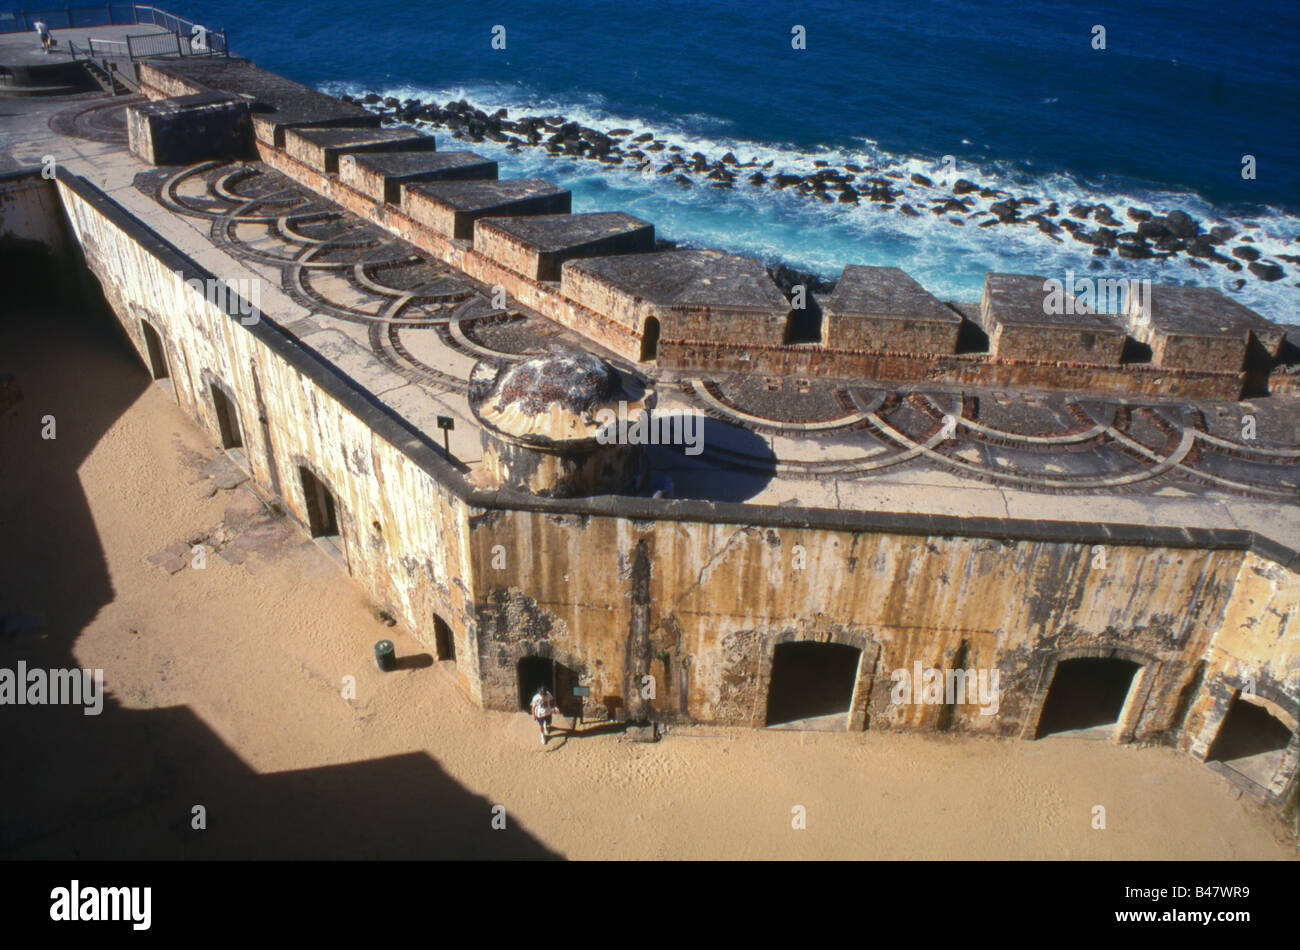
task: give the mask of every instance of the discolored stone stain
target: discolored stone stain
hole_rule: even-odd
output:
[[[539,605],[536,600],[517,589],[493,588],[488,591],[486,603],[476,606],[477,627],[484,643],[515,644],[550,640],[553,631],[560,632],[564,624]]]
[[[714,715],[719,720],[736,722],[749,721],[755,702],[755,690],[759,679],[762,647],[767,637],[759,630],[743,630],[728,634],[720,641],[718,650],[717,697]],[[762,717],[754,724],[761,724],[767,714],[765,709]]]
[[[771,549],[779,549],[781,546],[781,540],[777,532],[773,529],[768,528],[764,535],[764,539]]]
[[[350,471],[359,476],[368,476],[371,472],[371,468],[369,456],[365,449],[359,445],[354,445],[347,454]]]
[[[499,509],[489,509],[476,514],[469,515],[467,519],[468,525],[471,531],[482,529],[492,529],[498,527],[505,517],[505,512]]]
[[[652,649],[650,639],[650,622],[651,604],[650,585],[652,577],[650,538],[642,537],[636,542],[629,559],[629,596],[632,606],[626,645],[625,694],[628,698],[629,713],[635,721],[645,719],[653,709],[650,701],[641,697],[642,678],[650,672]]]

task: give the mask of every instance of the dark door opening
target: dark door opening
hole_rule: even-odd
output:
[[[1262,706],[1244,699],[1239,694],[1233,700],[1207,755],[1207,762],[1215,761],[1224,763],[1262,785],[1267,785],[1281,763],[1284,751],[1291,741],[1293,733],[1284,723]]]
[[[657,346],[660,334],[660,323],[656,317],[648,317],[645,322],[641,344],[640,362],[651,362],[657,358]]]
[[[538,656],[527,656],[519,660],[517,669],[520,709],[530,710],[531,699],[541,686],[545,686],[553,695],[557,695],[555,685],[555,665],[552,659]]]
[[[309,529],[312,537],[337,537],[339,533],[335,499],[327,487],[308,468],[300,467],[299,471],[305,497],[309,523]]]
[[[160,336],[148,322],[141,321],[142,332],[145,343],[152,378],[156,380],[166,379],[170,376],[164,350]]]
[[[550,658],[534,656],[520,658],[518,665],[518,682],[520,709],[530,710],[531,699],[540,686],[545,686],[555,698],[557,708],[562,715],[573,717],[581,710],[581,698],[574,695],[574,687],[581,683],[577,671]]]
[[[437,659],[455,661],[455,652],[454,637],[449,626],[439,615],[434,614],[435,647]]]
[[[1041,712],[1036,738],[1040,738],[1052,733],[1088,729],[1117,723],[1135,675],[1140,668],[1138,663],[1116,658],[1078,658],[1061,661],[1058,665]]]
[[[227,449],[239,448],[243,445],[237,409],[222,390],[214,384],[210,387],[219,427],[222,448]]]
[[[849,712],[861,655],[861,649],[843,644],[811,642],[778,643],[774,653],[766,723],[770,725]]]

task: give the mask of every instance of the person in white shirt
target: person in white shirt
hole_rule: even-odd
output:
[[[37,33],[41,41],[43,51],[47,54],[50,52],[51,35],[48,27],[43,20],[38,19],[34,26]]]
[[[531,708],[532,716],[538,724],[541,735],[541,742],[545,745],[549,737],[549,732],[553,715],[557,708],[554,697],[545,686],[540,686],[531,701]]]

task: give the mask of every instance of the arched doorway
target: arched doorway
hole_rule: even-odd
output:
[[[233,449],[242,447],[243,443],[237,408],[223,390],[215,384],[211,384],[210,388],[218,423],[222,449]]]
[[[1109,737],[1118,722],[1134,679],[1141,665],[1133,661],[1111,657],[1084,657],[1059,661],[1040,714],[1036,738],[1056,733],[1071,733],[1087,737]]]
[[[454,637],[449,626],[441,616],[434,614],[435,647],[437,659],[441,661],[455,661],[455,650]]]
[[[846,728],[846,721],[839,721],[850,709],[862,654],[859,648],[843,644],[812,641],[796,641],[777,644],[774,651],[768,698],[766,725],[794,723],[840,729]]]
[[[306,467],[299,466],[299,472],[306,503],[309,530],[313,538],[336,538],[339,534],[336,503],[333,495],[320,479]]]
[[[660,324],[658,319],[654,317],[648,317],[645,321],[641,343],[641,349],[640,362],[651,362],[657,359],[657,347],[660,335]]]
[[[141,329],[145,344],[150,371],[154,380],[161,380],[169,377],[169,371],[161,338],[155,329],[146,321],[141,320]]]
[[[1233,700],[1206,757],[1206,762],[1219,762],[1263,787],[1268,787],[1282,762],[1284,753],[1296,732],[1262,704],[1237,693]]]

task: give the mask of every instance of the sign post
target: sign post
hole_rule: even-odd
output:
[[[443,431],[444,439],[444,447],[447,458],[451,461],[451,456],[449,448],[449,432],[454,429],[454,417],[437,415],[437,427]]]

